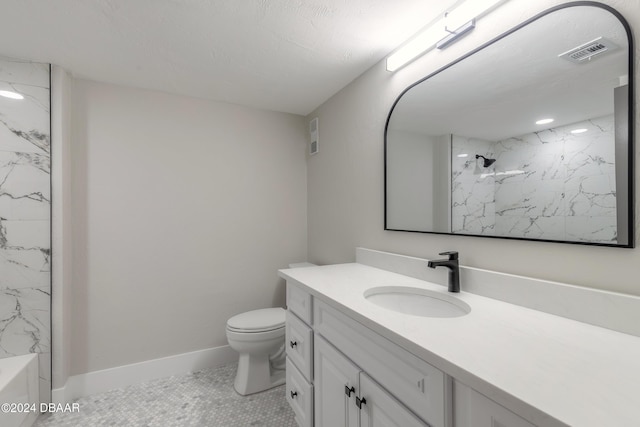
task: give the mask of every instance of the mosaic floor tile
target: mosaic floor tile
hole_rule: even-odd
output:
[[[85,397],[78,400],[79,412],[64,412],[41,415],[33,426],[38,427],[81,427],[114,426],[139,427],[239,427],[245,426],[258,427],[297,427],[294,416],[285,398],[285,387],[281,386],[264,392],[244,397],[237,394],[233,387],[237,364],[232,364],[221,367],[199,371],[191,374],[169,377]]]

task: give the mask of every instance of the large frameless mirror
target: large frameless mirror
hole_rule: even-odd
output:
[[[633,232],[632,49],[629,27],[622,17],[610,7],[590,2],[582,2],[557,7],[544,12],[406,89],[391,108],[385,131],[385,229],[391,230],[455,234],[627,247],[633,247]]]

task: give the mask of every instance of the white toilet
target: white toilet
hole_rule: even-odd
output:
[[[239,394],[246,395],[256,393],[285,383],[285,376],[285,310],[281,308],[266,308],[242,313],[232,317],[227,321],[226,330],[227,339],[230,347],[239,353],[239,362],[234,387]],[[309,267],[315,265],[308,263],[289,264],[289,268]]]
[[[285,328],[285,310],[281,308],[266,308],[242,313],[232,317],[227,321],[226,332],[229,346],[239,353],[239,362],[234,387],[239,394],[244,395],[256,393],[283,384],[285,380],[285,350],[284,346]]]

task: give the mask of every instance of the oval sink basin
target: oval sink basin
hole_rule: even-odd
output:
[[[386,309],[405,314],[427,317],[457,317],[466,315],[471,311],[471,307],[461,300],[450,295],[419,288],[392,286],[384,286],[369,289],[364,292],[364,297],[370,302]]]

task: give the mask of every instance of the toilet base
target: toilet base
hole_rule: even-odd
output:
[[[237,372],[234,383],[234,389],[241,395],[247,395],[257,393],[281,385],[285,383],[285,370],[276,370],[272,373],[268,354],[251,355],[247,354],[240,354],[239,359]]]

